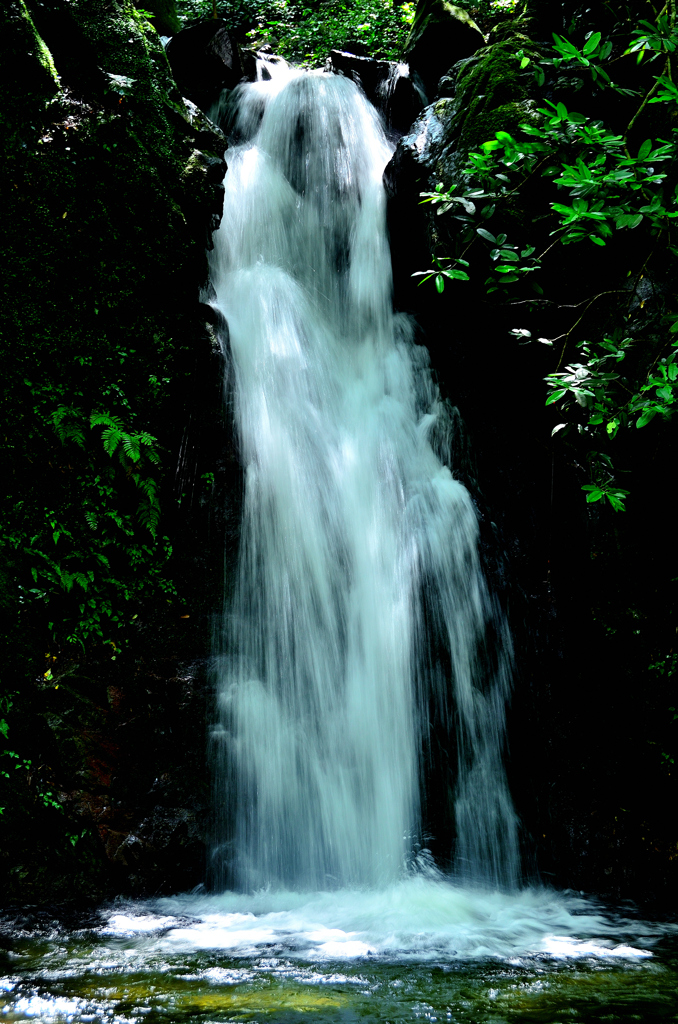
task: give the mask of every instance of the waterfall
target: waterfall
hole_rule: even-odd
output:
[[[510,887],[518,876],[517,827],[502,763],[505,703],[510,689],[510,641],[488,594],[479,563],[477,519],[468,491],[452,477],[431,437],[444,435],[444,411],[427,368],[426,350],[413,344],[408,321],[393,314],[382,173],[391,153],[377,114],[351,80],[329,74],[306,74],[275,66],[266,81],[239,87],[233,147],[228,150],[224,213],[211,262],[216,301],[229,325],[234,412],[246,482],[238,577],[224,616],[220,663],[217,792],[221,810],[215,854],[218,882],[249,890],[266,887],[304,890],[386,886],[421,865],[420,791],[433,718],[456,760],[454,872],[461,880]],[[487,644],[490,623],[498,642]]]

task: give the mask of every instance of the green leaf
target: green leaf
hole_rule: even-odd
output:
[[[584,485],[581,490],[587,491],[586,500],[589,503],[598,501],[604,497],[604,491],[598,487],[593,485]]]
[[[480,227],[476,229],[476,233],[483,238],[489,242],[496,243],[498,239],[488,231],[484,228]]]
[[[646,139],[639,148],[637,160],[645,160],[650,153],[652,149],[652,139]]]
[[[566,388],[564,389],[559,389],[553,392],[547,399],[545,403],[547,405],[553,404],[559,400],[565,395],[567,394],[568,389]]]
[[[619,229],[627,227],[632,230],[638,226],[643,221],[643,216],[642,212],[637,214],[623,214],[616,218],[616,227]]]
[[[599,246],[605,246],[606,242],[598,236],[594,235],[589,235],[590,241]]]
[[[579,52],[570,41],[552,32],[555,47],[557,51],[565,56],[569,59],[581,57],[580,56]]]
[[[608,500],[612,506],[616,511],[625,511],[624,498],[619,492],[615,493],[607,492],[606,496]]]
[[[530,58],[526,56],[523,56],[520,63],[520,68],[521,70],[527,67],[530,63]]]
[[[438,293],[442,293],[444,290],[444,278],[441,274],[437,274],[435,278],[435,286]]]
[[[584,55],[589,55],[596,50],[600,42],[602,36],[602,32],[594,32],[585,43],[582,51]]]
[[[653,408],[646,408],[643,412],[639,418],[636,423],[636,427],[639,429],[643,427],[649,423],[655,416],[657,414],[657,410]]]

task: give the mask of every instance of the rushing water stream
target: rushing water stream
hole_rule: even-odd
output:
[[[214,734],[218,813],[212,874],[222,895],[195,894],[109,907],[89,929],[24,934],[16,922],[1,954],[0,1010],[8,1021],[328,1021],[564,1022],[678,1020],[675,931],[613,916],[580,897],[521,884],[516,822],[502,763],[505,703],[510,690],[511,640],[484,583],[477,552],[478,529],[471,499],[445,466],[449,426],[427,369],[426,352],[412,343],[408,322],[393,315],[382,174],[390,152],[376,113],[348,78],[292,72],[279,64],[268,69],[269,80],[241,88],[228,164],[224,218],[216,239],[212,270],[217,305],[228,322],[230,371],[246,486],[239,575],[218,642],[219,722]],[[420,796],[433,731],[450,752],[450,851],[444,874],[425,851]]]

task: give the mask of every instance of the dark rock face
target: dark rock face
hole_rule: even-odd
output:
[[[326,70],[352,78],[360,85],[371,102],[375,102],[379,88],[388,78],[391,66],[390,61],[378,60],[366,55],[359,55],[349,51],[331,50],[327,63]]]
[[[326,71],[351,78],[362,90],[370,102],[381,112],[387,131],[396,138],[406,132],[423,105],[423,96],[412,78],[407,65],[376,59],[349,51],[331,50],[325,66]]]
[[[406,45],[405,57],[411,68],[420,75],[427,95],[432,100],[437,93],[438,81],[447,70],[459,61],[470,56],[483,46],[485,41],[481,31],[465,10],[443,0],[419,0],[411,32]]]
[[[218,101],[223,91],[233,89],[241,80],[245,74],[237,43],[223,20],[211,19],[185,29],[172,37],[167,46],[166,51],[175,80],[181,93],[205,111]]]

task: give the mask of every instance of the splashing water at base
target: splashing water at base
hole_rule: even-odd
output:
[[[185,896],[138,903],[119,903],[108,911],[100,927],[79,933],[3,938],[0,973],[0,1012],[7,1021],[136,1023],[143,1019],[184,1024],[269,1020],[275,1024],[444,1021],[460,1024],[560,1024],[566,1019],[582,1023],[678,1020],[678,944],[674,928],[615,918],[584,899],[534,888],[511,894],[456,888],[443,881],[416,877],[381,890],[322,893],[274,893]]]
[[[311,961],[373,957],[397,961],[464,960],[488,957],[502,959],[540,955],[559,957],[603,956],[643,957],[652,955],[646,950],[632,947],[618,938],[625,926],[602,915],[599,908],[585,899],[535,887],[512,893],[456,887],[445,880],[416,876],[382,889],[305,893],[263,891],[252,895],[228,892],[218,896],[182,896],[156,901],[154,910],[177,917],[183,913],[196,917],[190,924],[175,926],[167,939],[180,947],[231,949],[251,955],[261,948],[274,945],[284,951]],[[136,929],[134,921],[124,915],[112,920],[114,930]],[[656,927],[635,924],[635,934],[657,935]]]
[[[217,304],[228,320],[238,429],[246,486],[239,572],[234,599],[227,609],[222,645],[217,787],[221,816],[215,862],[216,884],[306,890],[393,884],[410,868],[421,838],[419,786],[432,717],[458,768],[442,785],[454,791],[457,876],[509,888],[518,879],[517,826],[502,765],[505,702],[510,688],[510,640],[486,590],[477,555],[478,527],[469,494],[451,475],[429,437],[443,434],[441,405],[426,366],[426,351],[412,344],[407,322],[393,315],[382,172],[391,153],[376,113],[350,79],[277,70],[274,79],[241,88],[234,129],[240,144],[228,151],[224,214],[211,266]],[[497,643],[486,640],[491,622]]]

